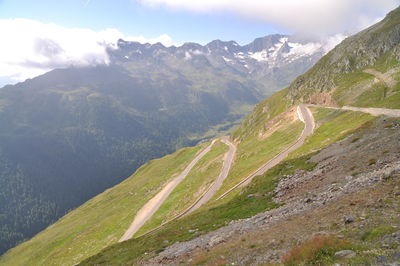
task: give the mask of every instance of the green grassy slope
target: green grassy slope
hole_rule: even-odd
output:
[[[130,178],[90,200],[80,207],[74,210],[36,236],[12,249],[0,258],[0,265],[72,265],[98,252],[105,247],[113,243],[117,242],[132,221],[137,211],[162,188],[163,184],[167,183],[173,176],[180,173],[184,168],[206,144],[195,147],[182,149],[170,155],[151,161],[140,168]]]
[[[384,82],[376,78],[373,75],[365,73],[361,71],[341,75],[336,78],[337,84],[337,88],[333,93],[333,97],[340,106],[347,105],[361,107],[395,108],[394,109],[400,108],[400,83],[399,85],[400,77],[400,62],[397,62],[397,66],[385,72],[380,72],[397,83],[393,86],[389,86]],[[372,69],[376,70],[380,68],[376,65],[375,65],[364,68],[367,69]]]
[[[251,137],[247,137],[240,142],[237,149],[236,158],[228,176],[224,182],[220,190],[216,193],[215,197],[219,196],[244,179],[289,146],[299,138],[304,127],[303,123],[299,121],[292,121],[284,125],[270,136],[264,139],[260,139],[255,136]]]
[[[315,118],[318,127],[313,134],[307,138],[303,146],[290,154],[288,158],[293,158],[317,151],[339,140],[357,130],[367,123],[375,119],[376,118],[371,115],[359,112],[345,111],[322,108],[311,108],[312,112]]]

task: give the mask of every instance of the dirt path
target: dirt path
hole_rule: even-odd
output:
[[[357,107],[343,106],[341,109],[345,110],[356,111],[367,113],[368,113],[375,116],[384,115],[392,117],[400,117],[400,109],[393,109],[375,108],[365,108]]]
[[[163,223],[157,227],[141,235],[141,236],[153,233],[153,232],[157,231],[167,224],[184,216],[188,214],[201,207],[204,203],[208,202],[220,187],[221,187],[224,180],[227,176],[233,162],[234,157],[236,153],[236,145],[231,142],[228,137],[223,137],[221,140],[223,143],[229,146],[229,149],[225,156],[222,169],[218,177],[205,192],[188,208],[184,211],[173,218]]]
[[[216,140],[212,140],[214,141],[194,159],[181,174],[165,186],[158,194],[142,207],[136,216],[130,227],[119,241],[120,242],[130,239],[140,228],[143,224],[149,220],[162,204],[177,185],[184,179],[194,166],[204,155],[210,151],[212,146]],[[320,107],[316,105],[310,105],[300,104],[297,109],[297,116],[305,125],[302,133],[296,142],[272,159],[246,178],[223,194],[218,199],[223,198],[238,187],[248,185],[255,176],[261,175],[285,159],[289,153],[297,149],[303,145],[306,138],[313,133],[315,126],[314,118],[308,106]],[[174,218],[174,220],[184,216],[192,212],[200,207],[205,203],[209,201],[222,185],[230,170],[236,150],[236,146],[226,137],[221,140],[230,147],[224,160],[222,171],[219,176],[206,192],[200,198],[195,204],[181,214]],[[327,108],[342,110],[357,111],[371,114],[375,116],[384,115],[394,117],[400,117],[400,109],[368,108],[344,106],[343,108],[325,107]]]
[[[209,201],[220,188],[222,186],[223,182],[228,175],[235,155],[236,153],[236,145],[230,141],[228,137],[225,137],[221,139],[222,142],[229,146],[229,150],[226,154],[224,160],[222,169],[219,176],[205,193],[202,197],[200,197],[198,201],[181,215],[181,217],[186,215],[194,211],[199,208],[204,204]]]
[[[301,135],[296,142],[279,154],[265,164],[253,173],[240,182],[220,196],[217,200],[223,198],[238,187],[240,186],[244,186],[250,183],[255,176],[258,176],[263,174],[270,169],[278,164],[286,158],[290,152],[291,152],[302,146],[306,138],[311,135],[315,127],[314,119],[311,112],[307,106],[303,104],[298,106],[297,113],[298,117],[305,125],[305,126]]]
[[[345,106],[341,107],[343,108],[337,107],[320,106],[318,105],[308,104],[308,106],[313,107],[320,107],[338,110],[344,110],[361,112],[370,114],[374,116],[385,115],[391,117],[400,117],[400,109],[396,109],[376,108],[367,108],[361,107]]]
[[[146,223],[159,208],[178,184],[185,179],[188,174],[200,159],[204,157],[211,149],[216,140],[213,140],[212,143],[194,158],[181,174],[168,183],[160,192],[149,201],[139,210],[130,226],[121,238],[119,242],[125,241],[129,239]]]
[[[387,87],[392,88],[396,85],[397,82],[391,77],[390,73],[382,73],[374,69],[367,69],[362,72],[364,72],[370,74],[374,76],[382,82],[386,84]]]

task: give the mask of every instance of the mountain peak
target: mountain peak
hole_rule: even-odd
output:
[[[288,37],[287,35],[273,34],[274,35],[269,35],[259,38],[257,38],[252,42],[246,45],[245,47],[247,51],[255,53],[255,52],[259,52],[267,48],[267,49],[272,47],[276,44],[280,42],[282,38]]]

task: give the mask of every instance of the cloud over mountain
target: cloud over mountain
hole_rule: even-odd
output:
[[[399,0],[302,0],[205,0],[201,1],[195,0],[137,0],[146,5],[155,6],[165,6],[170,8],[209,13],[214,12],[229,11],[250,19],[271,23],[284,28],[293,33],[318,36],[334,35],[340,33],[353,33],[372,24],[382,17],[389,11],[399,5]]]
[[[172,39],[167,35],[162,35],[153,39],[147,39],[142,36],[125,36],[119,31],[115,29],[106,29],[98,32],[87,29],[77,28],[66,28],[53,24],[47,24],[32,20],[24,19],[0,19],[0,32],[1,36],[5,36],[0,43],[0,78],[3,77],[16,81],[20,81],[37,76],[55,68],[61,68],[71,66],[79,66],[100,65],[109,63],[108,55],[106,51],[107,47],[113,47],[119,38],[132,41],[155,43],[160,42],[167,46],[172,45]]]

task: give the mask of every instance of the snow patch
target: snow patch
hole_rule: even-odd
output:
[[[247,58],[244,54],[243,52],[238,52],[240,53],[236,53],[235,52],[234,57],[238,59],[243,59]]]
[[[277,43],[272,47],[267,50],[263,50],[259,52],[254,53],[249,53],[249,57],[250,57],[260,62],[265,61],[274,61],[276,60],[280,50],[285,44],[288,40],[288,38],[286,37],[284,37],[280,39],[278,43]]]
[[[322,48],[322,44],[320,43],[309,43],[305,44],[295,43],[289,43],[290,48],[291,46],[290,52],[285,55],[290,56],[294,56],[297,58],[298,58],[306,56],[310,56],[314,54]]]
[[[205,54],[201,51],[196,49],[197,50],[190,50],[191,53],[195,55],[203,55]]]
[[[230,59],[225,57],[226,56],[222,56],[222,58],[223,58],[225,62],[231,63],[233,60]]]
[[[185,55],[184,60],[188,60],[192,59],[192,55],[189,53],[191,52],[185,51]]]

